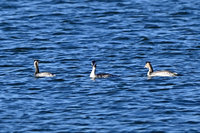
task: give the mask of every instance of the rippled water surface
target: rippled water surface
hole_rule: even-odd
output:
[[[31,1],[21,0],[0,0],[0,7],[0,118],[0,132],[7,132],[113,132],[200,132],[200,81],[199,77],[200,69],[199,65],[200,51],[200,2],[196,0],[122,0],[116,2],[112,0],[85,0],[81,1],[63,0],[35,0]],[[148,79],[146,75],[147,71],[144,67],[146,61],[151,61],[155,70],[168,70],[179,73],[179,77],[157,77]],[[97,72],[105,72],[113,74],[118,76],[112,78],[91,80],[89,76],[91,69],[91,60],[97,60]],[[41,71],[48,71],[56,74],[56,77],[50,78],[35,78],[33,62],[35,58],[40,60],[39,66]]]

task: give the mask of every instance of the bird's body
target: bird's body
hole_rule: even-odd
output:
[[[35,73],[35,77],[39,78],[44,77],[53,77],[56,75],[54,74],[53,74],[49,72],[39,72],[39,67],[38,66],[39,62],[38,64],[39,61],[38,60],[34,60]]]
[[[147,76],[152,77],[157,76],[166,77],[170,77],[177,76],[177,73],[175,73],[168,71],[165,70],[161,71],[156,71],[154,72],[150,62],[146,62],[145,68],[148,68],[149,70],[147,74]]]
[[[97,66],[95,62],[96,61],[92,61],[92,70],[90,74],[90,77],[93,78],[107,78],[113,76],[112,74],[104,73],[102,73],[96,74],[96,66]]]

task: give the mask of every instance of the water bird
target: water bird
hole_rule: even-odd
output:
[[[92,64],[92,70],[90,74],[90,77],[93,78],[107,78],[113,76],[112,74],[104,73],[102,73],[96,74],[96,69],[97,65],[95,61],[92,61],[91,66]]]
[[[42,77],[53,77],[57,75],[47,72],[39,72],[39,66],[38,68],[39,60],[34,60],[35,73],[35,77],[39,78]]]
[[[177,73],[175,73],[168,71],[164,70],[160,71],[155,71],[154,73],[153,68],[150,62],[146,62],[145,68],[149,69],[148,73],[147,71],[147,76],[151,77],[156,76],[169,77],[177,76]]]

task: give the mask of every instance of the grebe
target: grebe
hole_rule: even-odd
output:
[[[34,60],[35,73],[35,77],[39,77],[37,78],[42,77],[54,77],[55,75],[48,72],[39,72],[39,68],[38,65],[39,61],[38,60]]]
[[[92,70],[90,74],[90,77],[93,78],[105,78],[113,76],[113,75],[105,73],[96,74],[95,71],[96,73],[96,66],[97,66],[95,62],[96,61],[92,61]]]
[[[162,76],[166,77],[167,76],[168,77],[177,76],[177,73],[175,73],[168,71],[164,70],[162,71],[158,71],[154,72],[152,66],[150,62],[146,62],[145,68],[148,68],[149,70],[147,74],[147,76],[151,77],[156,76]]]

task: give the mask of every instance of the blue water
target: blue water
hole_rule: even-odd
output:
[[[80,2],[69,0],[35,0],[31,1],[21,0],[0,0],[0,7],[0,118],[0,132],[54,132],[58,133],[65,132],[96,132],[100,133],[111,132],[196,132],[200,132],[200,81],[199,77],[200,69],[199,65],[200,53],[200,2],[197,0],[121,0],[118,2],[111,0],[84,0]],[[156,77],[151,79],[146,78],[147,69],[144,68],[146,60],[151,62],[155,70],[169,70],[181,74],[177,77],[167,78]],[[91,60],[97,60],[97,71],[110,73],[118,76],[113,78],[91,80],[89,76],[91,69]],[[56,77],[50,78],[42,78],[36,79],[34,76],[34,69],[33,62],[35,58],[40,60],[39,66],[41,71],[48,71],[56,74]]]

